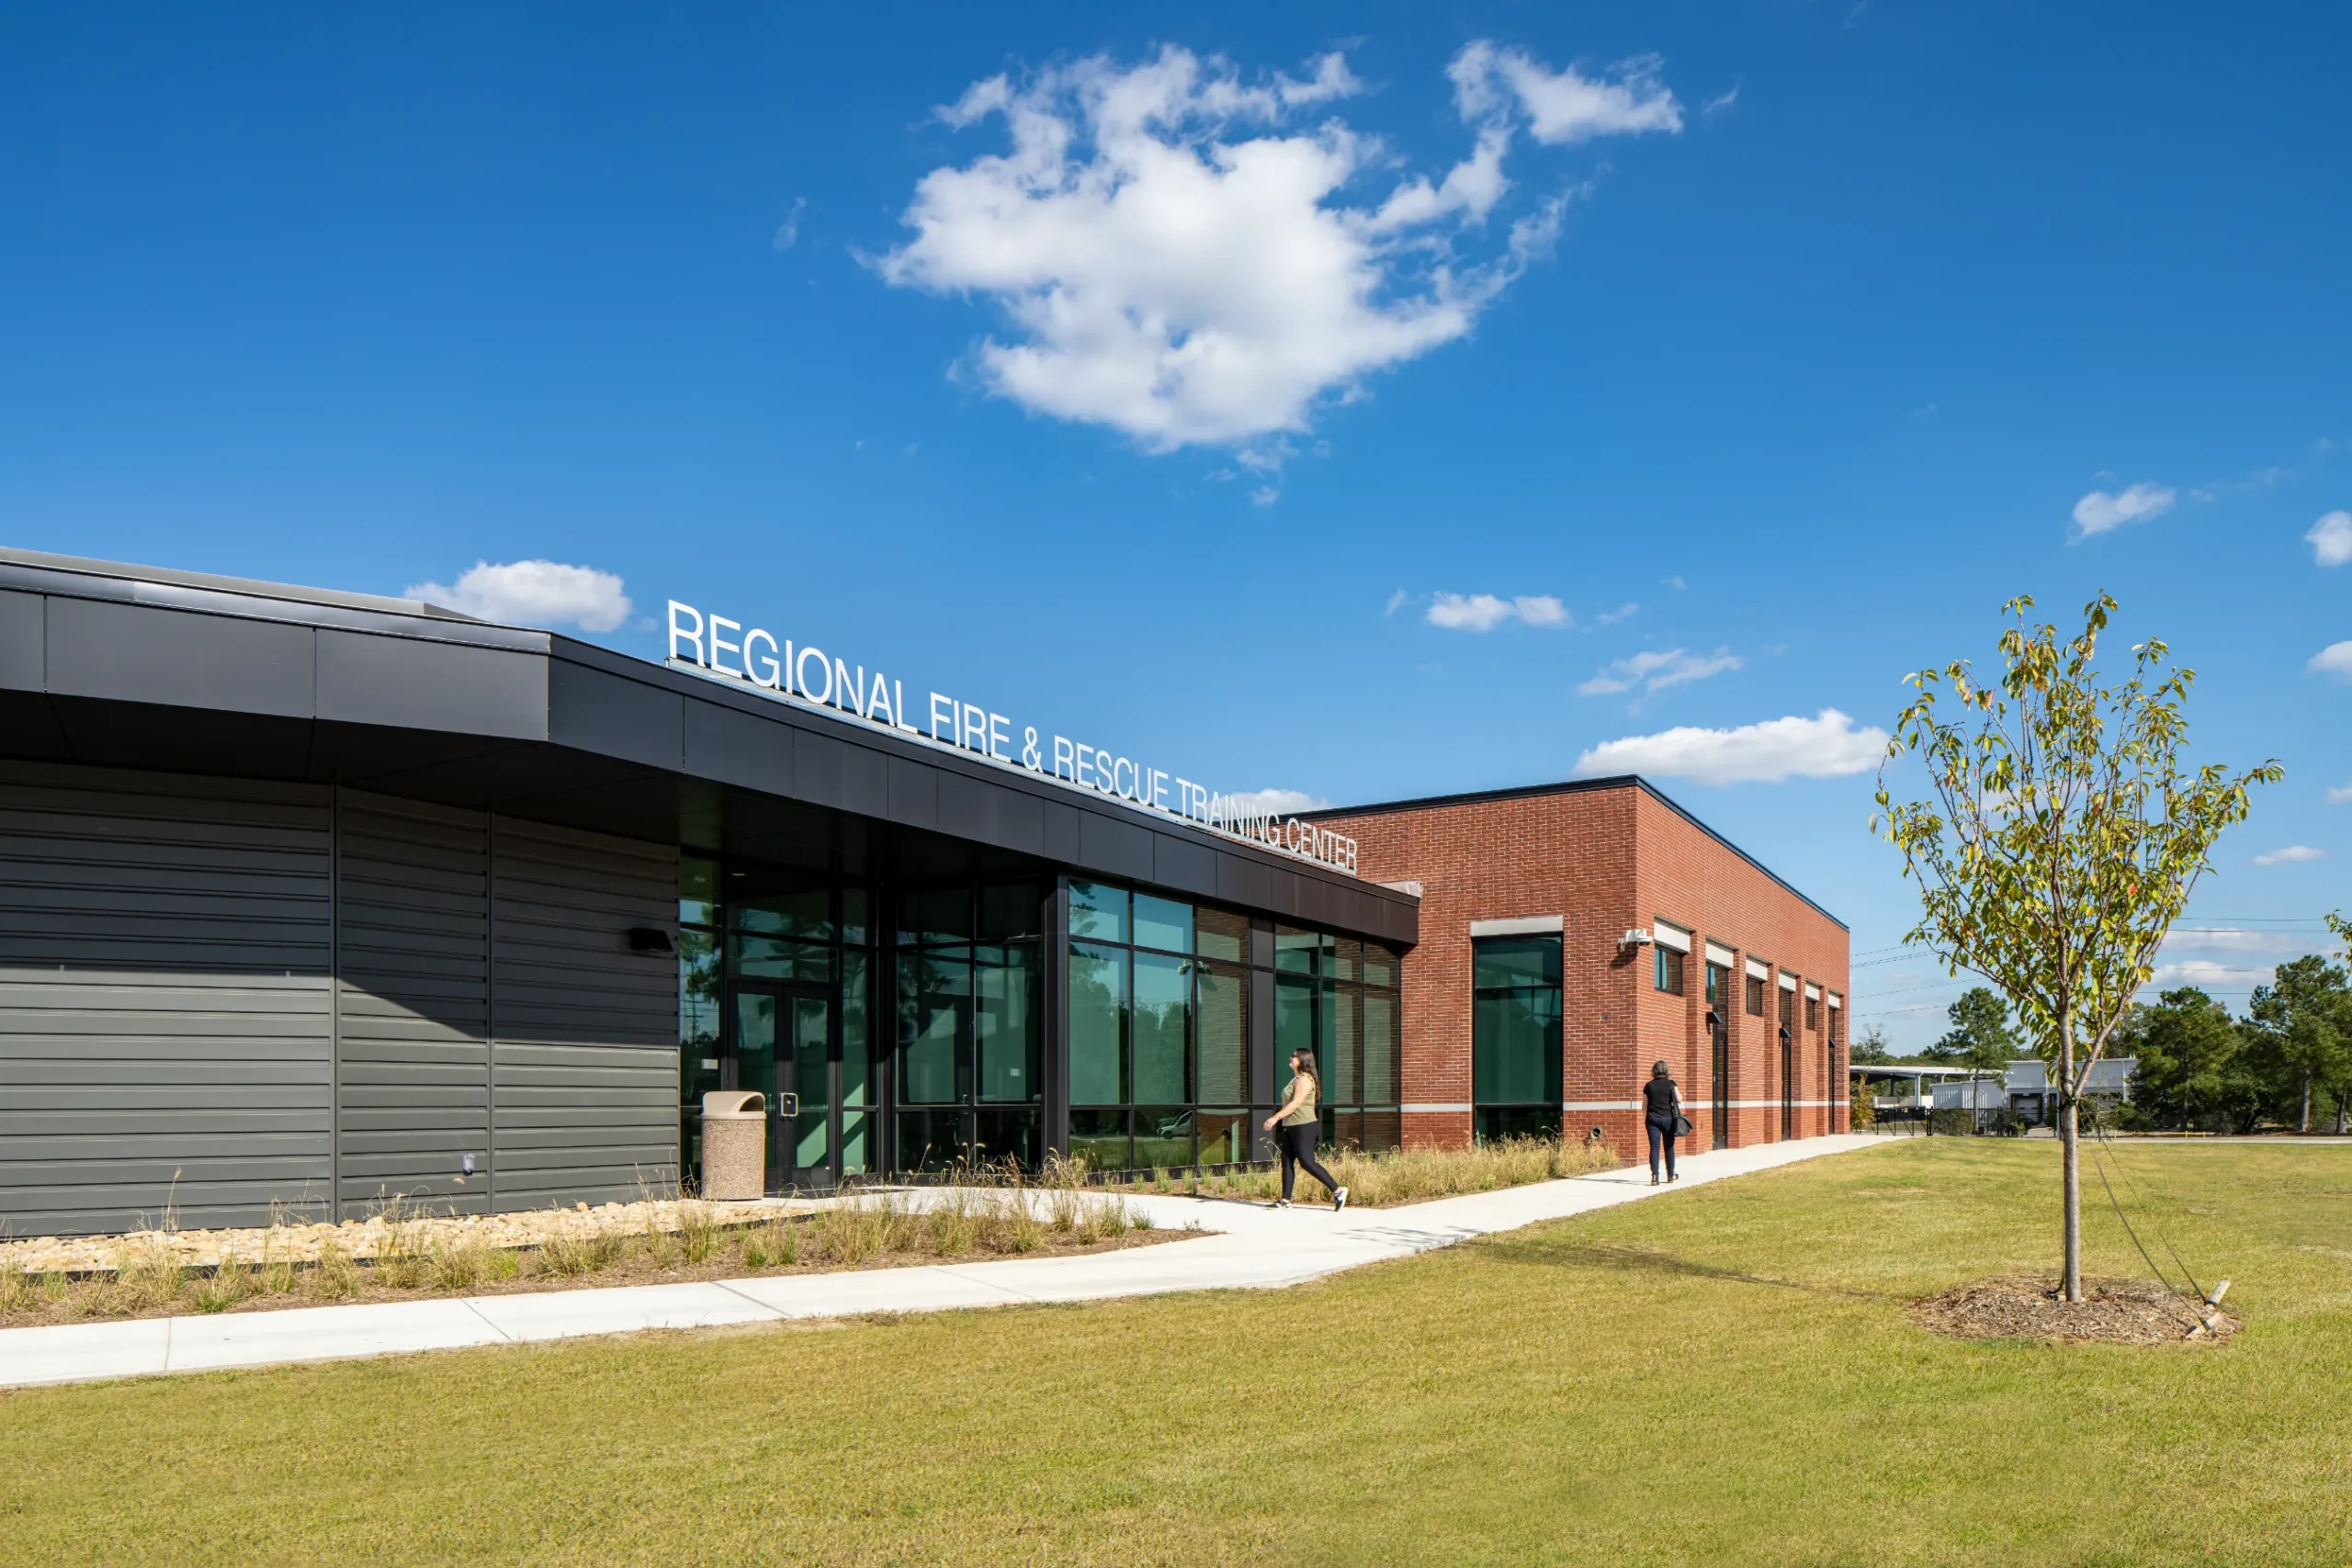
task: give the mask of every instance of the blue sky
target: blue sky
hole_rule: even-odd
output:
[[[1891,722],[1905,669],[1990,649],[2001,600],[2029,591],[2063,619],[2102,586],[2197,669],[2199,750],[2289,769],[2222,850],[2170,960],[2233,1001],[2279,953],[2312,947],[2352,852],[2352,383],[2349,13],[2344,7],[1781,3],[1698,6],[807,7],[9,10],[0,31],[0,538],[34,547],[387,592],[430,583],[655,658],[666,597],[734,613],[1216,784],[1350,802],[1564,778],[1606,745],[1852,924],[1858,962],[1894,944],[1914,908],[1888,852],[1867,837],[1866,730]],[[1856,970],[1857,1012],[1907,1043],[1933,1035],[1952,987],[1901,956]],[[631,615],[594,579],[464,573],[538,559],[618,577]]]

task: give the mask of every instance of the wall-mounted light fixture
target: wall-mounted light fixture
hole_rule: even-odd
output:
[[[631,953],[658,955],[674,955],[675,948],[672,939],[665,930],[654,927],[633,927],[626,933]]]
[[[1651,931],[1645,928],[1636,928],[1626,931],[1621,938],[1621,944],[1628,946],[1643,946],[1654,944],[1655,938]]]

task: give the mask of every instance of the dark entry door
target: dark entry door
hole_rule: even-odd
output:
[[[1730,1147],[1731,1086],[1730,1081],[1730,1055],[1727,1026],[1718,1019],[1712,1026],[1712,1041],[1713,1147],[1719,1150]]]
[[[840,1178],[839,1073],[840,1043],[836,999],[831,987],[740,981],[731,987],[725,1055],[737,1089],[761,1091],[767,1100],[767,1183],[771,1190],[831,1188]]]

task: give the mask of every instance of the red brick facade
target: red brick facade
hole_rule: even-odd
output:
[[[1597,1126],[1624,1157],[1644,1157],[1637,1096],[1655,1059],[1669,1060],[1695,1129],[1686,1146],[1704,1150],[1715,1141],[1713,1054],[1706,1027],[1705,967],[1710,942],[1734,955],[1721,1011],[1729,1031],[1728,1140],[1735,1146],[1781,1139],[1785,1112],[1793,1137],[1847,1130],[1846,1075],[1849,942],[1846,929],[1639,779],[1623,778],[1317,813],[1317,819],[1359,840],[1361,875],[1379,881],[1421,885],[1420,941],[1402,963],[1404,1141],[1409,1146],[1462,1145],[1472,1134],[1472,922],[1558,917],[1563,936],[1564,1127],[1569,1134]],[[1656,990],[1653,948],[1624,943],[1624,932],[1665,921],[1690,931],[1682,996]],[[1778,1001],[1783,974],[1794,978],[1788,1057],[1792,1081],[1784,1096]],[[1764,1017],[1745,1010],[1745,974],[1750,959],[1767,965]],[[1808,1022],[1808,987],[1819,990]]]

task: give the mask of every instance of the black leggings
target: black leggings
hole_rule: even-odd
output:
[[[1654,1179],[1658,1175],[1661,1142],[1663,1145],[1665,1171],[1670,1177],[1675,1171],[1676,1145],[1677,1135],[1673,1118],[1645,1117],[1648,1144],[1649,1162]]]
[[[1317,1156],[1316,1150],[1320,1129],[1318,1122],[1295,1125],[1279,1125],[1277,1131],[1282,1169],[1282,1194],[1284,1201],[1290,1201],[1293,1195],[1296,1169],[1301,1167],[1321,1182],[1336,1196],[1339,1185]]]

